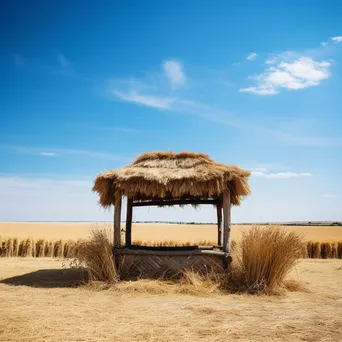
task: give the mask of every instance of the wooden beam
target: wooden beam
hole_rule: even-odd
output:
[[[183,200],[159,200],[143,201],[139,201],[133,202],[133,207],[148,206],[154,206],[173,205],[193,205],[193,204],[197,205],[206,204],[210,204],[214,205],[218,203],[218,199],[185,199]]]
[[[220,201],[217,205],[217,217],[218,235],[218,246],[222,246],[222,204]]]
[[[230,255],[230,233],[231,217],[230,213],[231,209],[231,203],[230,194],[231,193],[227,192],[223,194],[223,215],[224,219],[223,230],[223,252],[228,253],[226,254]]]
[[[127,205],[126,222],[125,246],[131,246],[132,242],[132,220],[133,208],[132,203],[133,205],[133,199],[131,198],[127,198]]]
[[[114,247],[120,247],[121,245],[121,197],[120,199],[116,204],[115,202],[114,211]]]
[[[222,257],[227,257],[227,254],[221,251],[205,250],[186,250],[182,251],[178,250],[163,251],[153,250],[148,250],[129,248],[122,248],[117,251],[118,255],[146,255],[167,256],[175,256],[202,255],[210,255]]]

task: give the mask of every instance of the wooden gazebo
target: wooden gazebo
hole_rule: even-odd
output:
[[[239,205],[243,197],[250,193],[248,182],[249,172],[236,166],[219,164],[210,159],[207,155],[194,153],[151,152],[142,154],[132,164],[122,168],[105,172],[97,176],[93,190],[99,194],[100,206],[107,207],[114,205],[114,252],[118,260],[118,267],[133,276],[143,275],[154,276],[176,273],[185,268],[191,268],[201,272],[214,268],[221,268],[228,264],[230,257],[230,231],[231,219],[230,215],[231,205]],[[136,246],[132,245],[132,226],[133,208],[143,206],[203,205],[201,204],[211,204],[217,208],[217,225],[218,229],[217,246],[157,247]],[[121,205],[123,196],[127,197],[127,206],[125,238],[124,245],[121,239]]]

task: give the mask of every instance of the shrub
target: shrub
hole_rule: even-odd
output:
[[[79,243],[77,253],[77,257],[81,263],[86,267],[87,274],[90,281],[101,281],[109,283],[117,282],[118,278],[118,275],[112,252],[113,245],[107,231],[97,229],[93,229],[90,240],[84,241]]]
[[[244,276],[246,285],[251,292],[258,292],[268,289],[272,290],[283,283],[285,277],[295,264],[297,260],[303,256],[303,242],[302,237],[293,231],[289,232],[283,229],[278,229],[272,226],[265,228],[255,227],[242,235],[241,244],[241,254],[240,271]]]

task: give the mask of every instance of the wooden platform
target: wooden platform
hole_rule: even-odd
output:
[[[218,250],[211,250],[191,247],[189,248],[159,248],[155,247],[151,248],[145,248],[141,247],[137,248],[125,248],[115,249],[114,253],[118,260],[118,265],[121,278],[126,279],[131,279],[139,277],[143,277],[158,278],[163,277],[170,278],[179,276],[183,270],[192,270],[204,274],[209,273],[213,271],[218,272],[223,272],[225,263],[229,259],[228,254]]]

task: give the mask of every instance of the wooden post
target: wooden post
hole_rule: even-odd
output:
[[[218,234],[218,246],[222,246],[222,202],[220,201],[217,205],[217,216]]]
[[[121,196],[119,200],[116,204],[115,202],[114,211],[114,247],[120,247],[121,245]]]
[[[230,255],[230,229],[231,219],[230,215],[231,203],[230,194],[231,193],[227,192],[223,194],[223,214],[224,218],[223,233],[223,252],[228,253],[226,254]]]
[[[125,245],[127,246],[131,246],[132,242],[132,225],[133,203],[133,199],[131,198],[127,198],[127,205],[126,222],[126,226]]]

